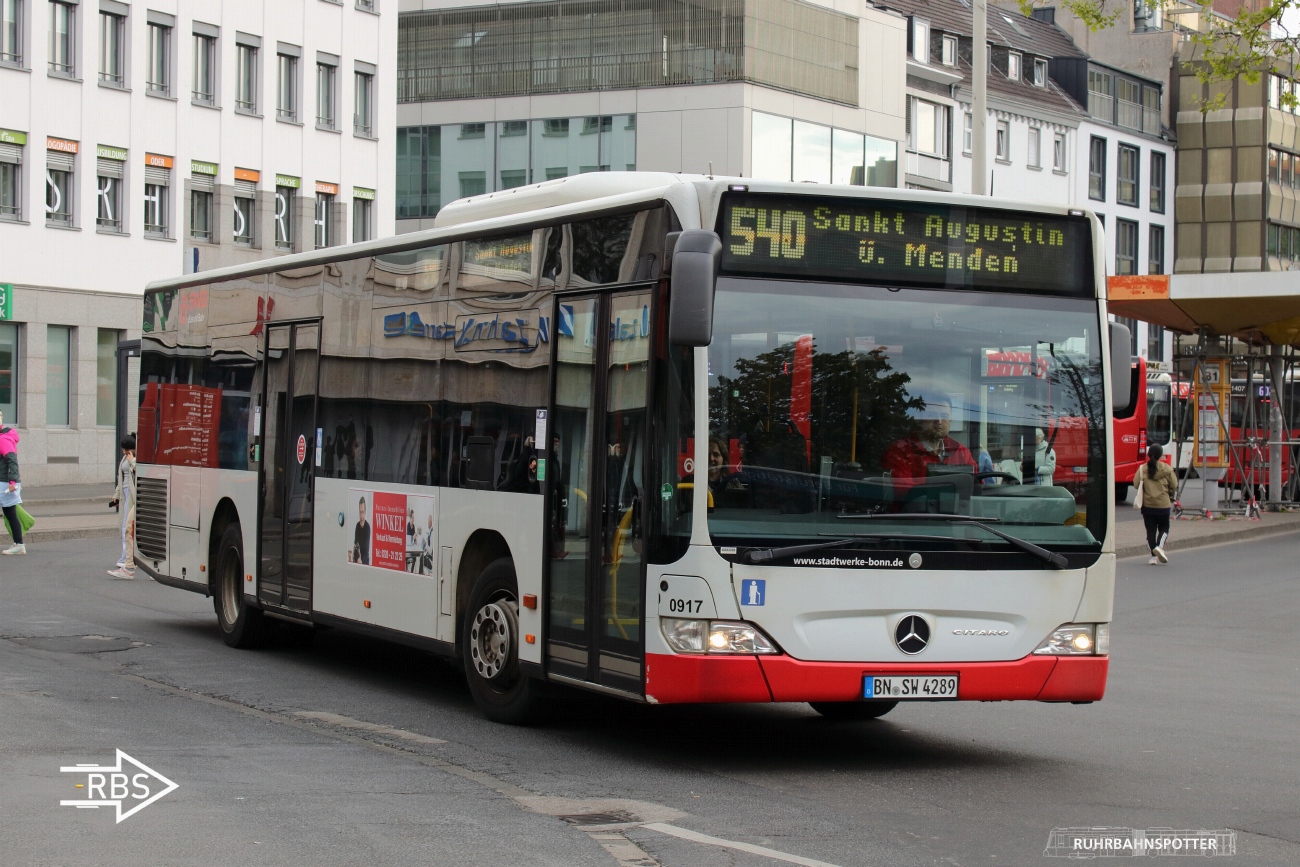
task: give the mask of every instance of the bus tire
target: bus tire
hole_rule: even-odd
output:
[[[521,638],[518,622],[518,596],[516,575],[512,559],[506,556],[490,563],[479,576],[470,595],[461,632],[461,652],[471,693],[481,712],[491,721],[512,725],[525,725],[539,721],[542,716],[543,683],[520,673],[518,657]]]
[[[896,707],[899,702],[860,702],[809,702],[811,708],[828,719],[839,721],[863,721],[876,719],[886,714]]]
[[[1114,488],[1115,503],[1120,504],[1127,502],[1129,492],[1133,486],[1129,483],[1115,483]]]
[[[231,647],[244,649],[258,646],[265,630],[265,620],[262,612],[247,605],[244,599],[244,560],[241,525],[235,521],[226,528],[217,549],[213,603],[224,642]]]

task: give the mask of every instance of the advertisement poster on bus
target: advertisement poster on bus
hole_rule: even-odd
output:
[[[431,571],[436,543],[434,497],[410,496],[400,493],[349,488],[349,502],[355,505],[356,512],[345,559],[350,564],[401,571],[424,573]]]

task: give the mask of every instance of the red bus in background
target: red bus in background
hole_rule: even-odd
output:
[[[1147,445],[1148,421],[1147,367],[1145,358],[1133,357],[1131,367],[1130,400],[1126,408],[1115,411],[1113,420],[1114,438],[1115,495],[1117,500],[1125,499],[1139,466],[1144,462]]]
[[[1254,418],[1247,428],[1247,385],[1245,379],[1233,379],[1231,384],[1230,435],[1234,445],[1234,458],[1223,481],[1224,485],[1240,485],[1244,479],[1253,484],[1264,486],[1268,484],[1270,447],[1270,415],[1274,399],[1274,390],[1270,384],[1257,378],[1253,381]],[[1293,443],[1300,439],[1300,409],[1297,405],[1296,383],[1288,381],[1281,407],[1284,415],[1283,424],[1289,441]],[[1293,464],[1292,457],[1293,448],[1281,448],[1283,481],[1290,479]],[[1259,444],[1258,455],[1247,445],[1241,445],[1248,440],[1256,440]]]

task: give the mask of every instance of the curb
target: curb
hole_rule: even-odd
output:
[[[34,528],[24,535],[24,541],[38,542],[62,541],[92,538],[115,537],[120,535],[120,527],[103,527],[103,528],[44,530]]]
[[[1173,540],[1166,545],[1167,550],[1173,552],[1224,543],[1235,542],[1292,531],[1300,531],[1300,524],[1293,523],[1283,524],[1270,524],[1260,523],[1253,526],[1244,527],[1237,530]],[[1145,543],[1119,548],[1116,552],[1117,559],[1151,555]]]
[[[111,493],[106,497],[63,498],[49,499],[34,499],[26,498],[22,501],[24,506],[35,506],[39,507],[50,506],[79,505],[95,505],[106,504],[111,497]]]

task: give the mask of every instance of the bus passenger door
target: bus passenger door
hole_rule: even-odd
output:
[[[259,597],[264,604],[304,612],[310,609],[313,495],[317,437],[316,426],[316,401],[319,367],[319,322],[268,325],[262,402],[263,430],[261,477],[262,503]]]
[[[547,663],[549,672],[640,695],[643,691],[644,621],[642,501],[644,494],[646,419],[652,293],[645,291],[558,298],[555,334],[555,385],[548,472],[549,576]]]

